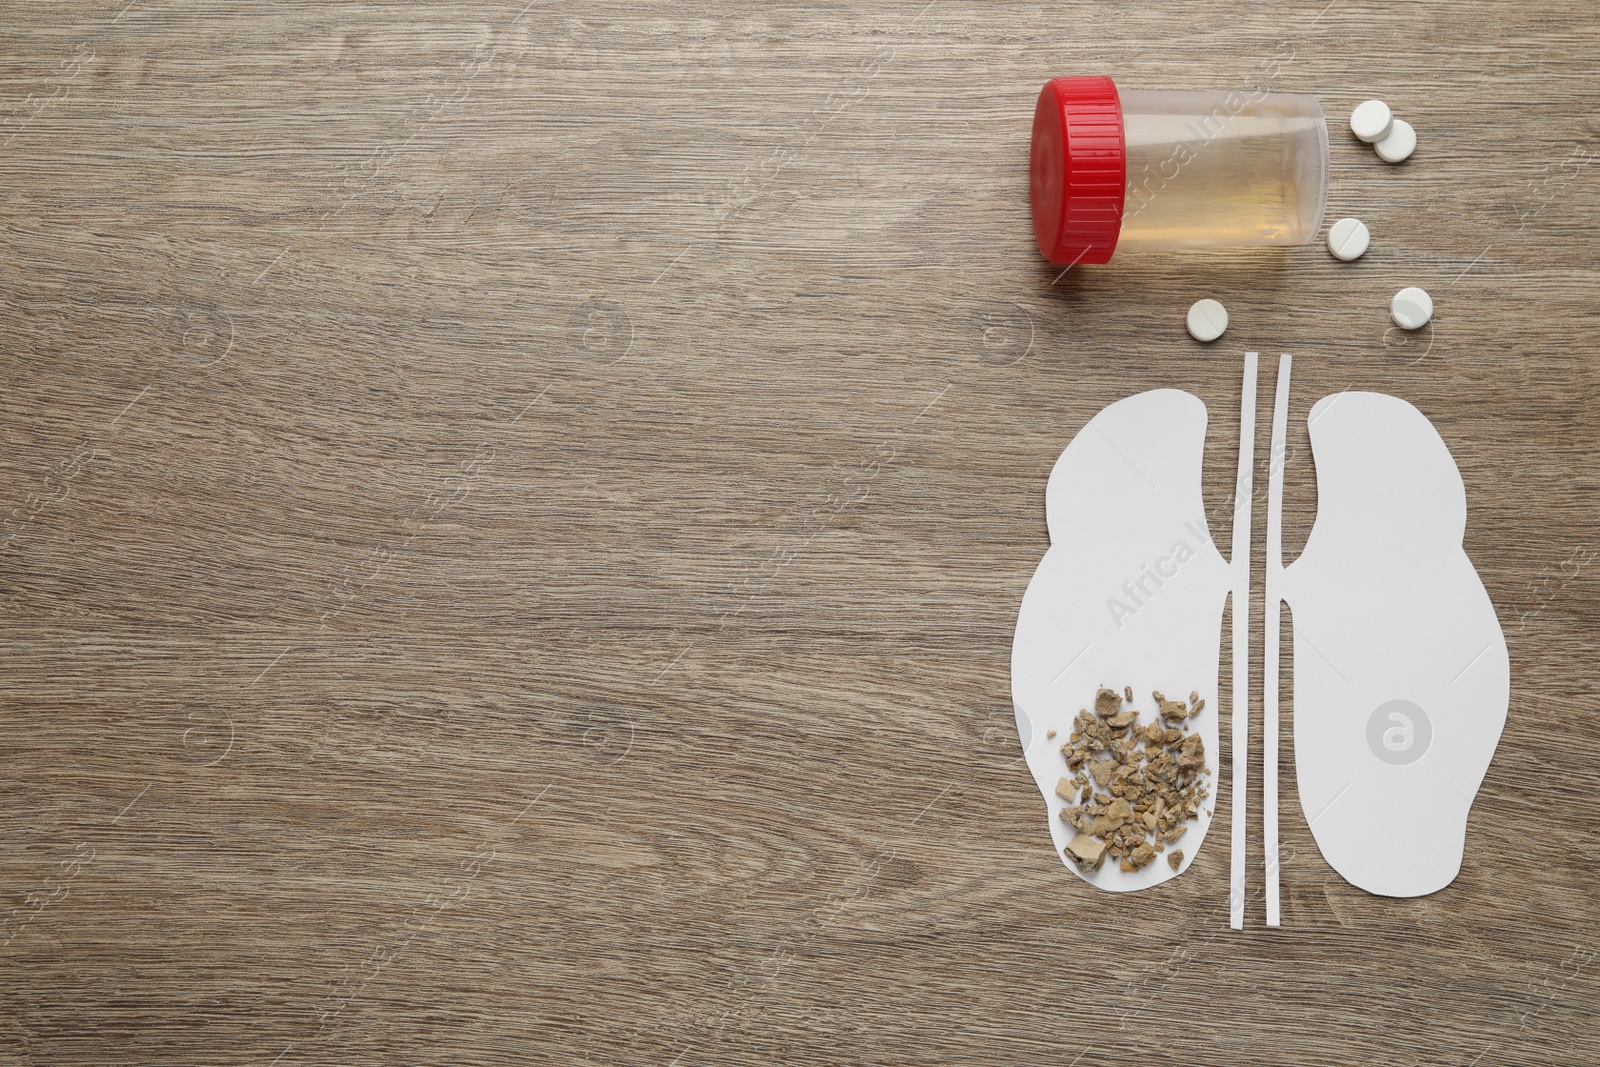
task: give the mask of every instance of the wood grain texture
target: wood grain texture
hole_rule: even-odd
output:
[[[1018,4],[915,0],[887,5],[113,2],[13,5],[0,49],[0,326],[3,330],[0,669],[0,1064],[1596,1064],[1597,659],[1596,310],[1600,216],[1593,11],[1579,2]],[[1153,386],[1189,388],[1211,406],[1208,499],[1231,491],[1240,355],[1296,354],[1284,536],[1292,559],[1316,505],[1303,419],[1315,399],[1347,387],[1396,392],[1432,418],[1459,461],[1469,496],[1468,546],[1508,631],[1514,683],[1511,719],[1473,812],[1463,873],[1446,891],[1411,902],[1367,897],[1322,863],[1299,810],[1285,737],[1283,929],[1226,930],[1227,833],[1214,834],[1186,877],[1132,898],[1091,894],[1053,856],[1010,715],[1008,660],[1016,608],[1045,545],[1043,480],[1069,436],[1106,403]],[[1320,250],[1134,257],[1061,276],[1034,253],[1026,196],[1028,118],[1043,80],[1101,71],[1132,87],[1226,88],[1254,83],[1320,95],[1334,124],[1332,217],[1360,214],[1375,234],[1364,260],[1338,265]],[[1352,105],[1385,97],[1421,135],[1412,161],[1388,168],[1339,130]],[[1388,296],[1413,283],[1435,294],[1436,324],[1416,338],[1387,331]],[[1183,309],[1203,295],[1230,307],[1231,332],[1205,349],[1183,335]],[[1502,842],[1533,827],[1538,845],[1508,857]]]

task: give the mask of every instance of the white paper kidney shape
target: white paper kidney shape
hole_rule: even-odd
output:
[[[1189,724],[1204,740],[1212,797],[1216,789],[1220,624],[1230,585],[1230,569],[1211,541],[1200,489],[1207,420],[1205,405],[1193,394],[1165,388],[1126,398],[1102,410],[1074,437],[1055,464],[1046,489],[1046,516],[1051,543],[1022,600],[1013,647],[1012,688],[1015,714],[1028,766],[1045,801],[1048,825],[1058,856],[1075,832],[1058,817],[1066,802],[1054,793],[1058,779],[1071,776],[1060,751],[1078,710],[1091,707],[1097,688],[1132,686],[1142,723],[1155,719],[1154,689],[1181,701],[1197,690],[1207,705]],[[1178,872],[1162,856],[1141,871],[1123,872],[1113,858],[1087,876],[1062,856],[1063,864],[1101,889],[1127,891],[1153,886],[1177,875],[1193,861],[1211,823],[1209,802],[1178,845],[1185,854]]]
[[[1383,394],[1347,392],[1325,398],[1312,408],[1308,424],[1316,470],[1318,501],[1315,521],[1302,555],[1281,574],[1279,585],[1293,620],[1293,727],[1296,774],[1302,809],[1322,855],[1348,882],[1375,894],[1402,897],[1430,894],[1451,882],[1461,868],[1468,812],[1500,738],[1509,702],[1510,672],[1506,643],[1490,599],[1462,546],[1467,503],[1459,471],[1434,426],[1410,403]]]

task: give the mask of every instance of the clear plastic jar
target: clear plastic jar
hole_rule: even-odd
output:
[[[1329,173],[1329,148],[1325,117],[1317,99],[1304,95],[1235,91],[1119,91],[1109,77],[1054,78],[1041,92],[1035,114],[1032,139],[1031,192],[1037,242],[1046,257],[1058,263],[1106,263],[1116,250],[1303,245],[1316,239],[1326,205]]]

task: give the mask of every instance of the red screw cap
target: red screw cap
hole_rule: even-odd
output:
[[[1117,89],[1109,76],[1056,78],[1046,83],[1038,99],[1032,130],[1030,190],[1037,245],[1044,256],[1056,264],[1105,263],[1111,258],[1118,240],[1126,190],[1126,155],[1122,112]]]

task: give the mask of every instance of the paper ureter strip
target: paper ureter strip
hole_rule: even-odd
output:
[[[1246,842],[1246,796],[1248,757],[1248,608],[1250,584],[1251,501],[1253,496],[1253,447],[1255,430],[1258,352],[1246,352],[1241,403],[1240,443],[1232,525],[1230,613],[1232,650],[1231,747],[1232,762],[1231,839],[1229,914],[1232,929],[1243,929]]]
[[[1282,508],[1284,469],[1286,458],[1286,432],[1292,356],[1282,354],[1276,384],[1271,434],[1265,572],[1265,631],[1263,698],[1263,837],[1266,923],[1270,927],[1280,926],[1279,829],[1279,708],[1282,542]]]

